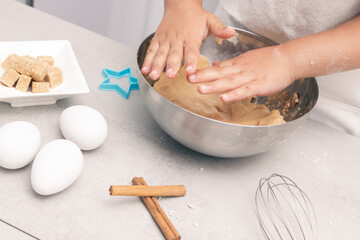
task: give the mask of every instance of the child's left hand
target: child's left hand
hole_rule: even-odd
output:
[[[221,62],[214,63],[214,65],[209,67],[197,70],[195,74],[191,74],[187,78],[190,83],[202,83],[198,85],[198,91],[203,94],[218,93],[222,93],[220,97],[223,102],[229,102],[243,99],[255,96],[264,96],[276,93],[290,85],[295,79],[286,55],[282,52],[280,46],[273,46],[249,51],[234,58]]]

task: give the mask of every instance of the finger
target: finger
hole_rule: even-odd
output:
[[[141,70],[142,73],[146,75],[150,73],[151,69],[152,63],[155,57],[159,47],[159,45],[158,41],[152,40],[150,45],[148,48],[145,59],[144,60]]]
[[[169,44],[164,44],[160,46],[159,50],[158,50],[152,65],[151,71],[149,75],[149,77],[153,80],[157,80],[162,72],[165,66],[166,61],[168,56],[169,50]]]
[[[234,65],[234,59],[232,58],[233,59],[224,60],[226,61],[221,61],[217,64],[219,67],[223,67],[230,66]]]
[[[235,61],[234,63],[234,59],[227,59],[229,60],[219,61],[213,61],[213,66],[217,66],[221,67],[230,66],[234,65]]]
[[[217,37],[225,39],[232,37],[235,33],[235,30],[231,28],[229,28],[221,22],[219,18],[216,16],[212,14],[207,18],[207,23],[211,32]]]
[[[230,76],[205,84],[199,84],[198,87],[198,91],[202,94],[209,94],[214,93],[227,92],[235,89],[241,86],[242,85],[247,83],[253,80],[252,78],[247,77],[242,74],[237,74]]]
[[[258,95],[259,96],[263,94],[257,94],[261,92],[260,91],[261,87],[262,87],[260,82],[255,80],[249,82],[244,84],[237,88],[229,92],[222,94],[220,97],[223,102],[229,102],[246,99],[246,98],[250,98],[256,95]]]
[[[175,77],[180,67],[183,55],[183,42],[181,41],[176,41],[171,44],[170,47],[169,55],[167,61],[166,75],[168,78],[172,78]]]
[[[218,65],[214,66],[201,69],[198,69],[195,74],[188,76],[188,81],[191,83],[195,83],[210,82],[219,79],[236,74],[241,73],[242,69],[233,66],[229,66],[221,67]]]
[[[200,40],[198,41],[187,41],[185,42],[184,53],[185,71],[187,75],[189,75],[195,73],[197,66],[198,60],[200,53],[200,46],[201,42]]]

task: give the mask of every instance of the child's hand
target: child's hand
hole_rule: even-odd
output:
[[[200,46],[203,39],[211,33],[220,38],[227,38],[232,37],[235,33],[234,29],[227,28],[215,15],[209,13],[202,8],[201,1],[173,0],[167,0],[165,3],[165,10],[163,18],[148,49],[141,71],[144,74],[148,74],[152,80],[157,80],[166,65],[166,75],[169,79],[175,77],[180,67],[182,60],[184,56],[185,70],[186,74],[191,74],[195,72],[199,55]]]
[[[221,99],[224,103],[256,96],[264,96],[275,93],[289,86],[295,79],[294,75],[288,62],[287,58],[280,50],[280,46],[273,46],[249,51],[237,57],[221,62],[216,63],[212,66],[207,68],[197,70],[194,74],[188,75],[188,81],[191,83],[203,83],[198,85],[198,91],[203,94],[217,93],[221,93]]]

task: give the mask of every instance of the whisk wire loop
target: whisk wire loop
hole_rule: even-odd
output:
[[[268,178],[262,178],[259,182],[259,186],[256,192],[255,199],[256,211],[256,215],[258,219],[261,231],[266,240],[273,240],[277,239],[284,240],[309,240],[318,239],[317,232],[317,221],[313,206],[309,198],[302,189],[300,189],[296,183],[289,178],[278,174],[273,174]]]

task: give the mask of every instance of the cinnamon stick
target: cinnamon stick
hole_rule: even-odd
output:
[[[155,197],[141,196],[142,199],[150,213],[153,217],[156,222],[163,233],[167,240],[179,240],[182,238],[181,237],[172,224],[158,203]],[[135,185],[147,185],[144,179],[142,177],[142,180],[136,177],[135,176],[131,182]],[[166,216],[165,218],[162,216]],[[172,227],[168,226],[171,225]],[[175,230],[175,232],[172,231]]]
[[[184,196],[186,193],[186,189],[184,185],[168,185],[158,186],[136,185],[134,186],[130,185],[131,186],[125,185],[114,185],[110,187],[110,195],[115,196],[115,195],[120,196]]]
[[[180,234],[178,232],[175,228],[174,226],[166,214],[163,210],[155,197],[151,197],[157,209],[168,225],[171,230],[174,234],[175,235],[175,239],[180,240],[181,238]],[[140,177],[140,180],[143,185],[148,186],[143,177]],[[185,186],[184,187],[185,189]],[[186,193],[186,190],[185,191]]]

